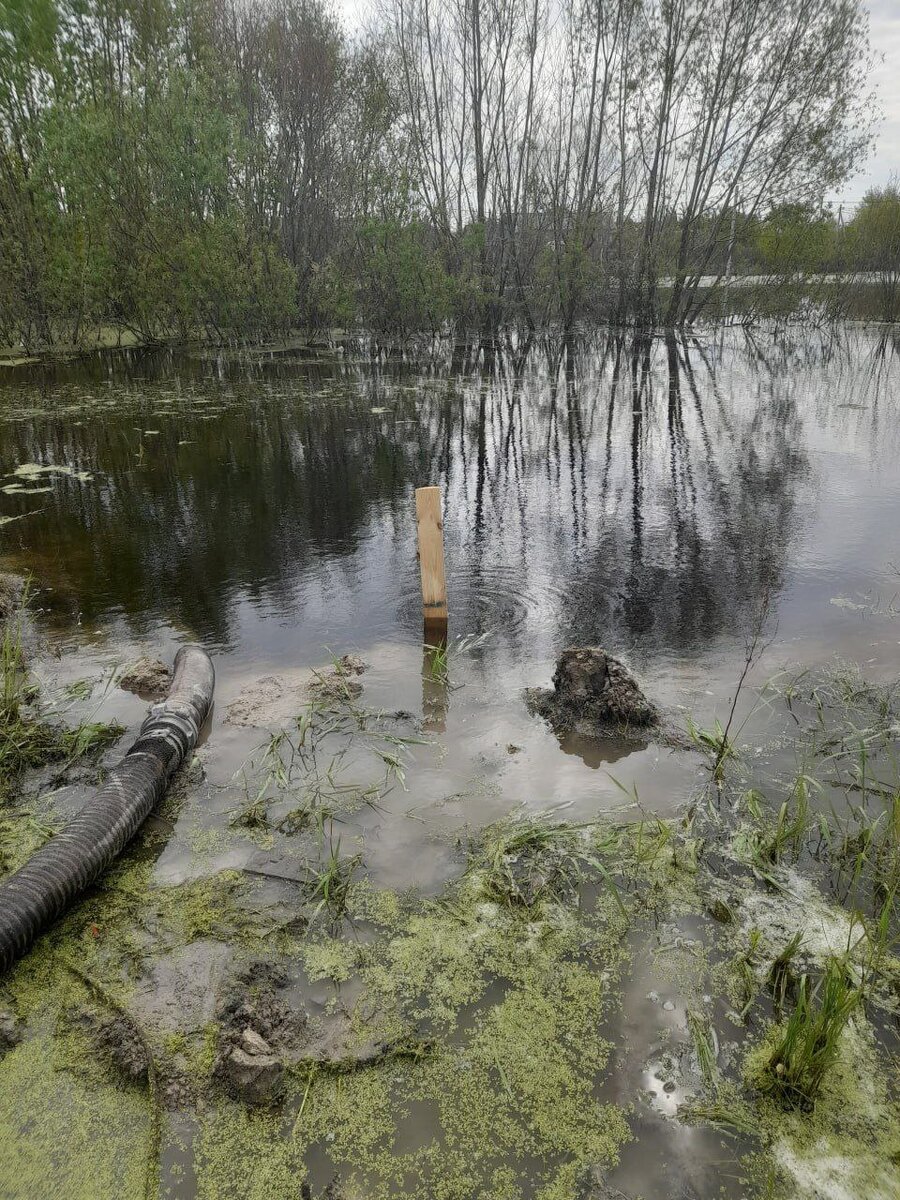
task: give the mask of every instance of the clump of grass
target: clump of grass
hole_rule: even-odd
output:
[[[434,645],[426,644],[425,649],[430,677],[433,681],[443,684],[449,683],[449,649],[445,642]]]
[[[755,1001],[759,987],[759,983],[753,962],[762,940],[762,932],[758,929],[751,929],[747,948],[737,953],[731,964],[730,970],[733,977],[736,1002],[741,1005],[739,1016],[741,1020],[745,1021]]]
[[[672,824],[658,817],[643,817],[638,821],[628,824],[600,827],[594,838],[595,847],[608,858],[613,858],[621,864],[652,869],[660,862],[676,864],[680,848]],[[612,776],[612,781],[636,806],[641,807],[636,788],[628,789]]]
[[[68,684],[63,687],[62,691],[67,700],[74,701],[88,701],[93,693],[95,685],[95,680],[86,678]]]
[[[581,827],[564,823],[550,823],[537,817],[521,816],[512,820],[496,824],[485,830],[478,846],[471,856],[467,875],[486,899],[508,908],[520,907],[530,911],[547,902],[570,902],[577,899],[579,888],[591,867],[601,875],[620,908],[624,909],[614,882],[606,867],[581,835]]]
[[[124,727],[116,723],[92,722],[84,722],[73,728],[59,728],[55,729],[57,740],[57,752],[53,757],[70,762],[97,754],[114,744],[124,734]]]
[[[747,820],[734,838],[733,847],[738,856],[756,868],[757,872],[766,879],[769,867],[787,861],[797,861],[806,843],[811,827],[809,792],[818,785],[805,771],[799,771],[790,793],[777,809],[772,808],[761,794],[754,789],[745,792],[739,803],[740,809]]]
[[[230,821],[232,827],[255,830],[270,828],[270,822],[268,816],[268,806],[265,798],[260,796],[250,802],[240,809]]]
[[[452,645],[443,640],[437,643],[425,643],[424,648],[426,664],[423,670],[427,670],[428,676],[433,682],[446,686],[450,685],[450,671],[451,645],[453,658],[458,659],[465,655],[470,654],[483,645],[486,635],[467,634],[453,638]]]
[[[768,975],[768,985],[771,990],[776,1012],[780,1015],[789,996],[796,991],[797,982],[795,974],[792,968],[792,962],[802,943],[802,931],[798,931],[789,941],[772,963]]]
[[[726,1095],[716,1097],[708,1101],[695,1101],[679,1108],[679,1120],[707,1123],[723,1130],[749,1136],[757,1136],[759,1132],[759,1118],[751,1105],[739,1097]]]
[[[319,900],[314,915],[318,915],[325,908],[334,920],[340,920],[347,912],[349,895],[354,875],[361,863],[361,855],[357,854],[343,859],[340,854],[340,837],[336,841],[329,839],[328,855],[319,871],[313,874],[311,898]]]
[[[831,959],[819,984],[814,990],[806,974],[800,981],[797,1002],[790,1016],[779,1032],[757,1078],[757,1085],[762,1093],[778,1100],[785,1108],[811,1111],[814,1107],[826,1073],[838,1057],[842,1033],[861,1001],[862,992],[849,979],[845,961]]]
[[[473,863],[473,868],[478,874],[480,889],[489,900],[504,905],[522,905],[531,908],[541,899],[558,899],[572,892],[581,878],[581,865],[576,852],[576,836],[569,827],[562,825],[544,825],[527,817],[511,823],[495,825],[486,831],[480,850]]]
[[[687,733],[697,749],[711,757],[713,765],[712,767],[713,779],[717,785],[721,785],[724,779],[726,767],[730,761],[739,759],[738,749],[726,729],[717,718],[712,729],[706,729],[697,725],[688,714],[687,721]]]
[[[897,888],[885,894],[880,910],[876,912],[874,920],[869,923],[867,941],[869,949],[866,971],[870,976],[879,974],[884,964],[890,946],[894,943],[893,932],[897,926],[900,915],[900,905]]]
[[[698,1066],[704,1082],[707,1086],[712,1086],[715,1082],[717,1075],[717,1057],[713,1033],[708,1017],[690,1009],[687,1013],[687,1022],[694,1046]]]
[[[853,893],[873,911],[881,912],[886,901],[900,892],[900,788],[884,799],[881,811],[873,814],[872,806],[849,805],[847,817],[836,817],[823,835],[823,844],[837,873],[836,885],[845,900]]]
[[[116,741],[123,731],[120,726],[95,722],[83,722],[75,727],[67,727],[47,719],[34,708],[38,690],[30,679],[22,647],[21,627],[14,616],[4,624],[0,638],[0,802],[9,802],[22,775],[27,771],[58,761],[68,763],[98,753]]]
[[[767,694],[781,697],[800,725],[806,709],[811,711],[819,733],[825,735],[825,748],[832,749],[843,744],[847,737],[856,740],[860,728],[859,721],[868,730],[893,723],[897,716],[897,684],[886,686],[874,683],[864,677],[859,666],[835,659],[828,669],[813,673],[806,669],[777,675],[768,681],[764,690]]]
[[[314,820],[314,815],[312,809],[302,806],[298,806],[285,814],[278,822],[276,827],[278,831],[288,836],[295,836],[307,830]],[[325,819],[333,819],[333,813],[329,810],[320,810],[319,814]]]
[[[830,708],[842,710],[846,713],[864,715],[882,722],[891,722],[896,715],[896,686],[886,686],[867,680],[858,664],[836,661],[833,667],[821,681],[811,687],[810,698],[820,711]]]

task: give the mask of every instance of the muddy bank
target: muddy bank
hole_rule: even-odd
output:
[[[366,848],[341,843],[342,818],[353,806],[390,804],[399,760],[417,746],[398,739],[396,721],[365,707],[355,672],[335,666],[327,703],[306,698],[246,771],[246,797],[218,840],[197,845],[197,878],[167,887],[154,869],[168,835],[159,825],[0,985],[5,1050],[0,1066],[0,1132],[7,1147],[0,1192],[28,1173],[30,1194],[98,1194],[116,1162],[129,1197],[165,1188],[200,1197],[324,1195],[383,1200],[421,1196],[551,1200],[647,1194],[652,1172],[632,1187],[635,1157],[664,1166],[667,1149],[690,1135],[741,1181],[734,1195],[816,1199],[862,1194],[893,1200],[899,1129],[890,1029],[899,1005],[895,909],[885,906],[899,854],[883,792],[897,716],[890,693],[844,677],[793,685],[777,698],[805,770],[793,777],[765,773],[765,747],[736,749],[723,781],[702,790],[681,817],[566,822],[520,811],[488,827],[458,827],[451,842],[456,877],[433,899],[374,887],[365,875]],[[786,1104],[775,1086],[802,1069],[782,1044],[805,987],[813,1020],[824,1010],[823,980],[836,962],[848,1009],[831,1027],[831,1048],[820,1079],[801,1105]],[[810,804],[815,776],[866,791],[870,824],[834,823]],[[160,814],[222,802],[200,773]],[[334,773],[338,747],[371,770],[347,789]],[[244,845],[266,854],[234,869],[215,869],[227,847]],[[866,729],[867,775],[855,774],[855,738]],[[679,1161],[679,1177],[701,1194],[696,1162]],[[58,1097],[87,1117],[63,1126]],[[862,868],[853,867],[860,836],[870,849]]]

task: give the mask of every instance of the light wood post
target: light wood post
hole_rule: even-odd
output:
[[[416,505],[418,540],[418,551],[420,567],[424,621],[427,630],[446,633],[448,615],[443,542],[443,530],[440,489],[435,486],[416,488]]]

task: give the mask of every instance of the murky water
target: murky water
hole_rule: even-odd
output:
[[[656,701],[706,721],[726,715],[754,623],[768,599],[767,648],[750,681],[759,682],[789,663],[820,665],[839,654],[879,680],[900,675],[900,343],[876,332],[850,327],[833,332],[746,333],[734,329],[683,340],[593,337],[569,346],[427,348],[403,353],[357,345],[251,351],[120,354],[59,366],[13,370],[0,377],[0,522],[0,564],[33,574],[40,587],[41,624],[54,650],[39,669],[48,684],[104,677],[142,651],[168,659],[180,641],[199,640],[214,654],[218,676],[216,709],[202,757],[211,785],[203,804],[185,806],[156,865],[157,878],[173,882],[233,865],[289,880],[297,862],[285,837],[264,846],[220,835],[234,815],[236,774],[274,723],[236,724],[228,708],[268,677],[287,707],[311,668],[351,651],[366,660],[363,700],[369,708],[406,711],[420,741],[407,747],[403,781],[340,820],[343,849],[358,851],[375,885],[435,894],[461,869],[453,839],[518,807],[575,819],[638,804],[649,813],[670,814],[689,799],[703,768],[695,755],[658,746],[559,740],[524,708],[522,688],[548,682],[556,653],[571,643],[601,644],[628,660]],[[656,1012],[652,968],[638,956],[622,1019],[633,1052],[622,1049],[616,1100],[650,1093],[614,1182],[631,1194],[655,1194],[670,1169],[685,1196],[742,1195],[733,1141],[670,1121],[675,1099],[654,1086],[645,1048],[677,1012]],[[423,643],[416,557],[413,490],[428,482],[443,488],[450,613],[449,679],[436,678]],[[86,710],[135,725],[146,711],[143,701],[99,684]],[[54,799],[59,812],[78,806],[82,793],[75,786]],[[68,468],[67,473],[20,471],[25,463]],[[639,1149],[648,1139],[660,1148],[652,1164]]]
[[[515,800],[544,809],[565,803],[590,812],[622,800],[609,774],[635,781],[650,810],[669,810],[685,798],[694,776],[678,754],[557,742],[524,711],[520,688],[548,681],[557,651],[570,643],[601,643],[627,659],[662,704],[688,706],[702,720],[722,711],[741,666],[747,634],[769,592],[773,616],[763,674],[788,661],[819,664],[836,653],[891,678],[900,664],[897,610],[900,587],[900,353],[880,334],[851,328],[833,334],[793,331],[777,337],[730,331],[686,341],[597,339],[573,348],[540,345],[522,353],[458,348],[428,355],[299,348],[233,354],[148,352],[12,373],[0,383],[0,474],[8,487],[21,463],[66,465],[91,480],[51,475],[23,483],[36,495],[0,494],[0,541],[7,564],[33,573],[57,647],[101,669],[143,648],[166,657],[180,640],[199,639],[217,658],[219,714],[252,678],[321,664],[332,653],[359,652],[369,664],[368,701],[425,713],[447,751],[416,787],[420,808],[488,778],[499,810]],[[423,658],[412,489],[426,482],[444,490],[451,642],[461,640],[448,689],[434,684]],[[231,766],[240,752],[215,725],[216,757]],[[111,707],[132,717],[143,709],[118,693]]]

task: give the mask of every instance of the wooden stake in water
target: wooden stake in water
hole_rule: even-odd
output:
[[[433,486],[416,489],[416,506],[418,537],[418,549],[421,578],[424,620],[427,629],[446,628],[448,616],[443,543],[443,531],[440,488]]]

